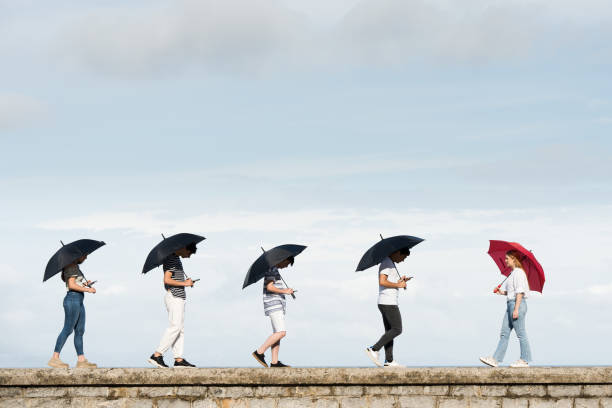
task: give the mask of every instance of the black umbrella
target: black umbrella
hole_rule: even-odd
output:
[[[362,257],[357,267],[356,272],[364,270],[381,263],[383,259],[387,257],[394,252],[403,248],[410,248],[425,240],[414,236],[403,235],[391,237],[384,239],[381,234],[381,241],[378,242],[367,251]],[[401,279],[401,276],[394,262],[393,264],[398,275]]]
[[[205,239],[205,237],[188,233],[181,233],[165,238],[162,233],[163,240],[152,249],[148,255],[142,270],[143,274],[163,264],[164,260],[171,254],[191,244],[196,244]]]
[[[284,244],[276,247],[266,252],[262,247],[264,253],[252,264],[247,273],[243,285],[243,289],[248,286],[262,279],[268,270],[279,263],[288,258],[296,256],[302,252],[307,246],[292,244]],[[285,286],[289,287],[286,283],[281,277]],[[294,295],[291,296],[295,299]]]
[[[81,239],[65,245],[61,242],[62,246],[49,260],[44,273],[43,282],[47,280],[59,272],[65,267],[73,263],[81,257],[90,254],[105,244],[103,241],[99,241],[88,239]]]

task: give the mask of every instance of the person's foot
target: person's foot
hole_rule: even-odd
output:
[[[89,362],[87,359],[82,360],[84,361],[77,361],[76,368],[97,368],[97,365],[94,363]]]
[[[147,361],[153,365],[154,366],[160,368],[168,368],[168,367],[165,363],[162,355],[156,356],[152,354]]]
[[[54,357],[53,357],[48,361],[47,365],[53,368],[69,368],[69,365],[63,362],[58,358]]]
[[[391,362],[385,362],[384,367],[387,368],[405,368],[405,366],[398,363],[395,360]]]
[[[261,354],[256,351],[258,350],[255,350],[252,354],[252,355],[262,366],[267,367],[268,367],[268,365],[265,360],[265,356],[263,353]]]
[[[190,363],[185,359],[184,358],[179,361],[174,360],[176,361],[174,363],[174,368],[179,368],[188,367],[186,368],[196,367],[196,366]]]
[[[278,367],[291,367],[291,366],[283,364],[281,361],[276,362],[278,363],[271,363],[270,366],[271,368]]]
[[[379,367],[382,367],[383,365],[379,360],[379,353],[378,351],[374,351],[371,347],[367,347],[369,348],[366,348],[366,353],[368,356],[372,361],[375,364]]]
[[[483,363],[492,367],[496,367],[498,366],[498,362],[495,359],[495,358],[488,356],[490,357],[480,357],[480,361]]]
[[[510,365],[510,367],[515,368],[528,368],[529,366],[528,362],[522,359],[519,359],[514,363]]]

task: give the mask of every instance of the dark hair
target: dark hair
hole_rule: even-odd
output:
[[[291,256],[285,259],[290,262],[288,263],[293,266],[294,262],[294,256]]]
[[[192,254],[193,254],[197,252],[197,248],[195,243],[190,243],[184,248],[188,251]]]
[[[399,250],[400,254],[401,254],[409,256],[410,254],[410,248],[408,247],[404,247]]]

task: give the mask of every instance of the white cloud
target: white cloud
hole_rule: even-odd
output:
[[[29,126],[38,122],[46,116],[48,112],[48,107],[41,101],[32,97],[20,94],[8,93],[0,94],[0,130],[5,130],[23,126]]]

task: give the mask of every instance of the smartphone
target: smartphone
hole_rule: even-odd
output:
[[[92,286],[99,281],[96,280],[94,281],[92,281],[89,285],[89,287],[93,287]]]
[[[192,279],[192,283],[193,281],[194,283],[200,280],[200,278],[196,278],[198,279]]]

